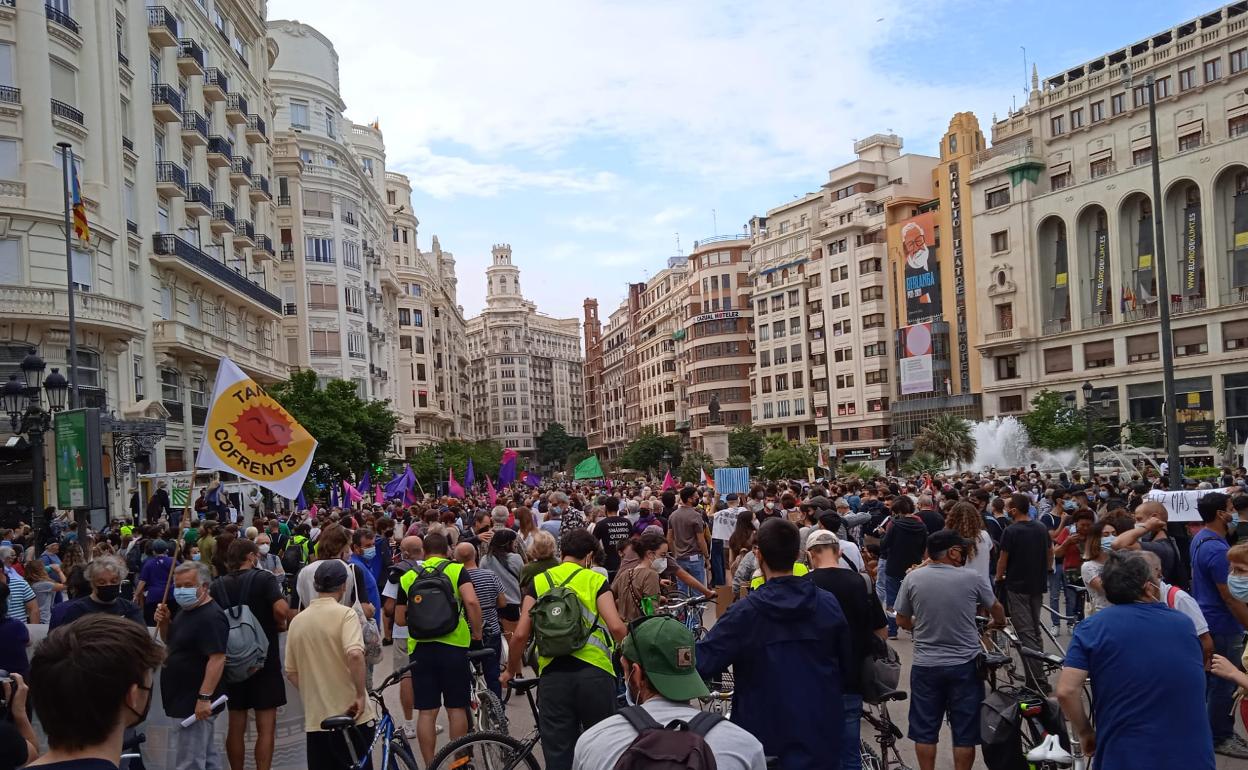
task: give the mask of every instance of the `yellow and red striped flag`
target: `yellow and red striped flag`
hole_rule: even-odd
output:
[[[81,187],[76,166],[70,163],[72,184],[71,188],[73,224],[75,234],[78,239],[85,242],[90,242],[90,233],[85,204],[81,192]]]

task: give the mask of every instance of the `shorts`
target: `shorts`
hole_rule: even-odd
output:
[[[947,713],[954,747],[973,747],[980,743],[979,711],[984,697],[984,685],[978,674],[976,661],[972,660],[962,664],[947,666],[912,666],[910,677],[910,693],[908,737],[916,743],[937,745],[942,721]]]
[[[395,637],[392,647],[392,662],[393,666],[392,670],[396,671],[405,666],[412,660],[407,652],[408,641],[407,637]],[[410,673],[403,676],[404,680],[410,678]]]
[[[411,682],[414,696],[413,705],[418,711],[435,710],[441,707],[466,709],[469,705],[471,685],[471,673],[467,658],[467,648],[455,647],[439,642],[418,643],[410,659],[418,664],[411,671]]]
[[[520,604],[507,604],[506,606],[499,608],[497,612],[500,619],[509,622],[519,622],[520,618]]]
[[[286,684],[283,674],[276,640],[270,640],[269,654],[264,667],[246,680],[225,684],[225,693],[228,697],[228,709],[232,711],[261,710],[273,709],[286,705]]]

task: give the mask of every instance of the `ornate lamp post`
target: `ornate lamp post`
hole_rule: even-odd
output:
[[[10,427],[15,433],[27,435],[32,453],[33,511],[32,524],[37,542],[41,541],[47,523],[44,519],[46,471],[44,451],[44,434],[52,429],[52,416],[65,408],[70,383],[55,367],[41,384],[40,380],[46,367],[45,361],[31,348],[21,364],[22,379],[13,373],[0,391],[0,400],[10,419]],[[48,408],[44,408],[42,395],[46,391]]]
[[[443,483],[444,464],[445,460],[444,453],[441,447],[438,447],[435,454],[438,471],[438,476],[435,480],[435,495],[441,496],[442,492]]]

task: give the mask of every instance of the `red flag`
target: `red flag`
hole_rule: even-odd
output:
[[[497,499],[497,493],[492,483],[491,479],[487,476],[486,479],[486,489],[490,507],[492,508],[496,505]]]
[[[670,488],[676,488],[676,483],[671,474],[669,469],[666,474],[663,484],[660,491],[665,491]]]
[[[455,479],[453,469],[450,469],[448,477],[448,491],[451,496],[461,499],[465,497],[465,490]]]

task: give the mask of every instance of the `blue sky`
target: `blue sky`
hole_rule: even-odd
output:
[[[999,2],[879,0],[869,4],[836,0],[727,2],[708,0],[545,0],[467,3],[397,0],[269,0],[270,19],[293,18],[315,26],[335,42],[348,117],[362,123],[379,117],[387,145],[389,168],[411,176],[422,249],[436,236],[456,256],[461,302],[469,316],[481,310],[491,243],[510,242],[526,294],[550,315],[580,317],[583,298],[598,297],[605,317],[624,296],[627,284],[660,270],[668,257],[700,238],[739,231],[750,217],[823,185],[828,170],[851,159],[853,140],[890,129],[903,137],[907,151],[931,154],[955,111],[974,110],[987,135],[991,118],[1026,100],[1024,52],[1043,78],[1214,9],[1215,4],[1190,2]]]

